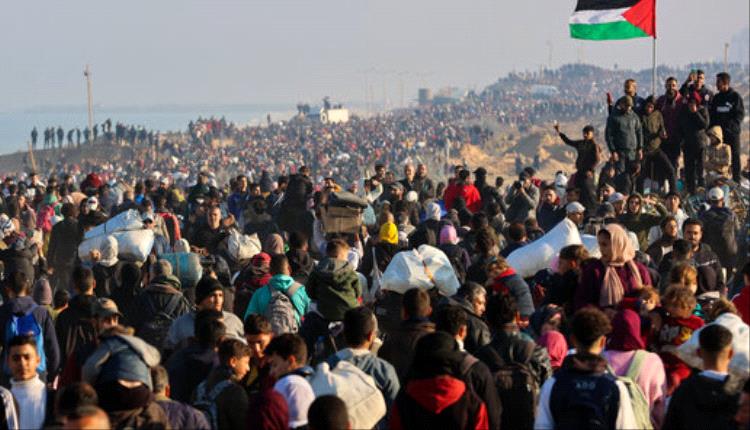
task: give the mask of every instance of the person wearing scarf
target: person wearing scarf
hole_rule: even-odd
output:
[[[95,293],[97,297],[108,297],[111,295],[115,279],[115,275],[122,265],[118,259],[118,242],[114,237],[108,236],[104,241],[99,252],[99,257],[92,269],[96,282]]]
[[[280,255],[285,253],[285,247],[283,238],[279,234],[273,233],[266,237],[266,239],[263,244],[263,252],[264,252],[270,255]]]
[[[605,350],[602,353],[614,373],[618,376],[626,376],[634,362],[638,367],[630,372],[637,376],[633,379],[643,392],[651,410],[651,420],[655,428],[659,428],[663,417],[667,389],[665,369],[659,355],[645,350],[645,342],[641,334],[641,324],[640,317],[634,310],[624,309],[618,312],[612,321],[612,331]]]
[[[558,330],[549,330],[537,339],[536,343],[546,349],[549,355],[551,368],[555,371],[560,368],[568,352],[568,345],[564,336]]]
[[[647,268],[642,264],[634,260],[635,252],[623,227],[617,224],[608,224],[597,234],[597,238],[602,258],[592,260],[582,269],[582,279],[575,293],[574,306],[576,310],[592,304],[602,308],[614,308],[626,297],[635,297],[644,285],[651,285],[652,281]]]
[[[234,310],[237,315],[244,315],[251,298],[254,292],[268,284],[271,278],[270,269],[271,256],[265,252],[261,252],[252,257],[249,265],[239,276],[234,282],[236,289],[234,304]]]
[[[446,224],[440,229],[439,244],[439,249],[444,252],[452,264],[460,283],[465,281],[467,269],[471,264],[471,259],[466,248],[457,244],[459,243],[457,232],[454,226],[450,224]]]

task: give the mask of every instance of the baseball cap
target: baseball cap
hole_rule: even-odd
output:
[[[566,205],[566,213],[581,213],[585,212],[585,208],[581,203],[577,202],[572,202]]]
[[[625,196],[622,193],[616,192],[609,196],[609,203],[613,203],[623,201],[625,200]]]
[[[116,303],[112,299],[106,298],[99,298],[96,303],[94,309],[94,317],[104,318],[109,317],[115,315],[122,317],[122,315],[118,308]]]
[[[718,187],[715,187],[710,189],[707,195],[708,200],[711,201],[718,201],[723,200],[724,196],[724,193],[722,189]]]

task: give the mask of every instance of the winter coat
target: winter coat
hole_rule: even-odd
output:
[[[50,266],[58,271],[73,268],[77,254],[78,246],[81,240],[81,236],[77,219],[68,217],[62,221],[55,224],[52,228],[47,254],[47,258]]]
[[[166,397],[157,395],[155,398],[156,402],[164,411],[168,418],[170,424],[170,428],[177,429],[212,430],[208,422],[204,413],[187,404],[172,400]]]
[[[731,87],[726,93],[719,92],[715,94],[710,104],[711,126],[717,125],[722,127],[723,134],[739,134],[742,122],[745,114],[742,96]]]
[[[206,379],[206,390],[209,391],[217,384],[228,379],[233,382],[220,392],[216,398],[217,423],[219,429],[240,429],[245,427],[245,422],[248,411],[249,401],[248,397],[245,391],[234,379],[231,368],[222,365],[215,368],[211,371]]]
[[[182,294],[179,289],[179,280],[174,276],[171,275],[167,277],[163,276],[154,279],[150,285],[143,290],[138,299],[138,314],[130,317],[131,322],[135,325],[136,333],[146,323],[152,320],[155,316],[152,309],[161,310],[165,309],[173,295],[180,295],[180,303],[171,316],[175,319],[191,310],[191,306],[187,300]]]
[[[0,346],[8,343],[11,339],[5,339],[6,329],[13,314],[26,314],[34,307],[32,313],[36,321],[41,328],[43,333],[44,347],[47,363],[46,365],[48,376],[53,377],[57,372],[61,364],[61,358],[59,345],[55,329],[53,320],[46,307],[36,305],[31,296],[24,296],[15,298],[9,300],[0,307],[0,325],[3,329],[0,332]],[[7,363],[7,351],[2,351],[2,363]]]
[[[668,410],[661,430],[684,429],[737,429],[734,419],[740,394],[737,390],[727,391],[728,380],[719,380],[706,376],[704,372],[692,375],[681,383],[670,400]]]
[[[365,373],[373,378],[378,388],[382,393],[387,405],[389,405],[395,400],[400,388],[400,382],[394,366],[385,360],[376,356],[367,350],[356,350],[351,348],[347,348],[339,351],[326,360],[332,370],[338,362],[342,360],[350,362]]]
[[[585,172],[589,171],[593,172],[601,157],[598,145],[595,141],[582,139],[578,140],[572,140],[563,133],[558,134],[565,144],[576,149],[577,153],[575,164],[577,172]]]
[[[669,100],[666,95],[664,95],[658,98],[656,104],[656,110],[661,112],[666,130],[669,138],[663,143],[667,143],[671,146],[676,146],[680,144],[682,140],[681,130],[679,124],[679,117],[681,110],[685,108],[682,97],[678,92],[673,100]]]
[[[175,319],[170,328],[166,339],[165,348],[171,350],[182,345],[191,338],[195,337],[195,325],[196,311],[191,311]],[[244,338],[244,329],[242,321],[234,314],[230,312],[222,311],[223,316],[222,321],[225,327],[225,335],[229,337],[240,339]]]
[[[522,277],[515,272],[513,268],[509,268],[493,279],[488,286],[488,291],[497,294],[511,294],[514,298],[518,305],[518,310],[521,316],[527,318],[531,316],[534,312],[534,306],[529,287]]]
[[[296,282],[291,276],[280,274],[272,277],[267,285],[255,291],[251,298],[243,319],[247,319],[248,315],[255,314],[264,315],[272,297],[271,289],[284,293]],[[298,324],[301,322],[301,318],[306,314],[310,303],[310,299],[304,286],[300,286],[291,298],[291,301],[296,311],[295,318]]]
[[[446,209],[449,210],[453,208],[455,199],[458,197],[462,197],[466,203],[466,207],[473,213],[478,212],[482,207],[481,195],[475,186],[471,184],[462,184],[454,183],[447,187],[444,193],[444,200]]]
[[[427,379],[418,379],[410,381],[399,395],[392,409],[389,424],[392,430],[419,428],[472,429],[488,429],[489,425],[486,406],[472,390],[468,389],[465,383],[459,379],[446,375],[441,375]]]
[[[542,203],[537,210],[537,219],[539,226],[543,231],[548,232],[566,217],[566,211],[564,207]]]
[[[528,217],[534,217],[536,208],[539,201],[539,189],[532,184],[529,188],[524,190],[526,192],[517,192],[511,191],[506,194],[505,198],[505,202],[508,206],[506,213],[506,221],[509,223],[523,223]]]
[[[194,343],[176,351],[171,355],[164,365],[169,375],[171,391],[170,395],[172,399],[187,403],[191,401],[192,394],[195,389],[205,378],[213,367],[219,364],[217,351],[210,347],[207,348]]]
[[[641,118],[644,138],[644,145],[643,149],[646,154],[652,153],[656,151],[660,148],[662,142],[661,137],[662,133],[666,131],[663,116],[658,110],[654,110],[651,114],[645,115]]]
[[[607,146],[610,152],[617,152],[629,160],[635,160],[637,151],[643,149],[643,132],[641,122],[637,115],[633,111],[623,112],[615,108],[607,120],[605,132]]]
[[[645,250],[648,246],[648,235],[649,231],[652,227],[660,225],[661,221],[667,214],[667,210],[661,205],[657,204],[655,207],[659,214],[647,213],[623,213],[618,218],[619,222],[628,230],[636,234],[638,241],[640,250]]]
[[[600,292],[606,270],[605,264],[600,259],[595,259],[587,263],[582,270],[582,277],[575,294],[574,303],[574,307],[576,310],[591,304],[599,306]],[[614,268],[622,283],[624,291],[624,297],[631,297],[637,295],[639,290],[636,284],[636,278],[630,270],[629,265]],[[647,285],[651,285],[651,277],[646,267],[641,263],[634,261],[641,278],[641,286]]]
[[[306,288],[306,292],[310,299],[317,302],[317,310],[327,321],[342,321],[346,311],[358,306],[358,300],[362,294],[362,287],[359,282],[359,278],[346,261],[327,257],[319,262],[315,270],[311,273]]]
[[[94,322],[94,318],[93,314],[97,298],[93,295],[84,295],[80,294],[75,296],[71,299],[67,308],[58,315],[55,324],[55,330],[60,347],[60,351],[63,363],[68,359],[69,355],[73,353],[81,346],[94,343],[98,334]]]
[[[720,143],[716,145],[711,144],[706,147],[705,152],[704,168],[707,173],[713,173],[726,179],[731,179],[731,147],[724,143]]]
[[[691,112],[687,107],[680,112],[679,119],[679,123],[684,141],[685,148],[689,148],[695,150],[703,148],[707,140],[705,132],[709,124],[709,117],[708,110],[703,106],[699,106],[696,112]]]
[[[417,341],[424,335],[435,331],[435,324],[429,321],[420,319],[414,319],[410,320],[402,321],[398,329],[389,333],[378,352],[378,356],[393,365],[401,381],[404,381],[410,369]]]

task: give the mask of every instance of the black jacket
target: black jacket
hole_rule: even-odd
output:
[[[493,376],[488,367],[484,363],[474,356],[467,352],[463,352],[463,359],[461,365],[462,378],[467,384],[485,404],[488,416],[489,426],[490,429],[500,429],[502,409],[502,404],[496,388]]]
[[[711,101],[710,108],[711,126],[717,125],[721,126],[722,130],[725,134],[729,133],[736,134],[740,134],[741,124],[745,115],[742,97],[734,90],[730,88],[726,93],[717,92]]]
[[[678,429],[682,430],[695,429],[735,429],[734,417],[738,406],[739,392],[728,393],[727,387],[728,379],[722,381],[710,378],[699,373],[692,375],[681,383],[675,392],[670,402],[662,428],[664,430]]]
[[[452,297],[443,299],[442,305],[452,305],[459,306],[467,313],[467,336],[464,340],[464,349],[470,353],[474,354],[482,347],[490,343],[491,337],[491,332],[485,321],[481,317],[476,314],[472,305],[466,298],[460,295],[456,295]]]
[[[503,357],[513,357],[519,362],[528,362],[540,387],[548,377],[552,376],[552,370],[547,350],[539,345],[535,345],[530,356],[525,355],[528,343],[535,343],[529,337],[521,332],[517,329],[509,326],[507,329],[499,331],[490,343],[479,350],[475,355],[489,367],[490,371],[495,372],[501,367],[502,363],[498,362],[496,355]],[[490,349],[494,350],[496,354],[491,353]]]
[[[78,347],[95,342],[97,335],[94,323],[93,313],[96,302],[96,296],[79,294],[75,296],[70,300],[68,308],[59,314],[56,320],[55,327],[60,348],[60,351],[63,363],[68,359],[68,356],[76,351]]]
[[[600,149],[594,140],[572,140],[563,133],[558,134],[565,144],[574,148],[577,150],[577,156],[575,164],[577,172],[584,172],[589,171],[593,172],[599,160]]]
[[[405,379],[411,366],[415,348],[417,341],[424,335],[435,331],[435,326],[432,322],[420,320],[407,320],[402,322],[398,330],[388,333],[384,342],[377,355],[392,364],[396,370],[402,383]]]
[[[66,218],[54,225],[51,231],[49,244],[47,253],[47,257],[50,267],[58,270],[63,269],[70,268],[74,265],[77,254],[77,249],[81,239],[78,221],[74,218]]]

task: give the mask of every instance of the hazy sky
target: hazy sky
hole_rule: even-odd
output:
[[[188,0],[56,1],[6,1],[0,31],[0,111],[13,111],[43,105],[80,105],[86,102],[82,65],[90,63],[93,69],[95,103],[106,106],[167,104],[294,103],[298,100],[317,101],[326,93],[339,100],[365,100],[365,79],[371,82],[376,100],[382,98],[384,80],[389,99],[399,102],[401,80],[407,99],[414,98],[418,85],[483,87],[511,70],[534,69],[548,63],[548,40],[553,46],[552,64],[556,66],[579,59],[599,65],[643,68],[651,65],[650,39],[615,42],[583,42],[569,39],[567,21],[576,0],[284,0],[192,1]],[[660,0],[658,6],[659,62],[677,64],[723,58],[723,44],[748,26],[750,2],[746,0]],[[733,61],[747,61],[747,48],[734,51]]]

